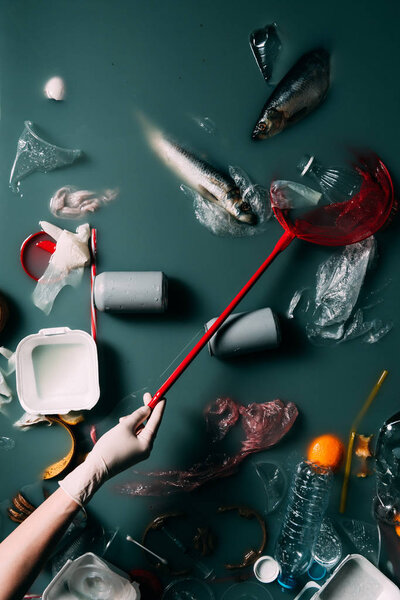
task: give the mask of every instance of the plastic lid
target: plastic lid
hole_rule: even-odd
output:
[[[276,580],[279,574],[280,569],[279,565],[275,559],[270,556],[266,555],[260,557],[255,563],[253,567],[254,572],[255,576],[260,582],[265,583],[270,583]]]

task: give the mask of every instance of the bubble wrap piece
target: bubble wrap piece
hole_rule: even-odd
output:
[[[81,156],[81,150],[76,149],[72,150],[59,147],[48,142],[39,137],[34,130],[34,124],[30,121],[25,121],[25,127],[18,141],[16,156],[11,171],[9,184],[12,190],[17,193],[19,192],[20,181],[35,171],[46,173],[58,168],[67,166],[71,164]]]
[[[368,267],[374,256],[376,244],[374,238],[370,237],[364,241],[347,246],[339,252],[335,253],[320,265],[317,272],[316,283],[315,307],[313,315],[313,322],[307,328],[308,336],[339,340],[343,335],[345,322],[350,316],[357,301],[365,276]]]
[[[77,219],[85,217],[87,213],[93,213],[104,205],[109,203],[115,199],[118,194],[118,190],[107,189],[102,192],[98,192],[86,190],[80,190],[71,186],[64,186],[55,192],[50,201],[50,210],[53,215],[60,218],[73,219]]]
[[[83,273],[84,267],[90,263],[90,255],[88,245],[90,234],[90,228],[87,223],[78,227],[75,234],[46,222],[40,222],[43,230],[56,240],[56,249],[51,258],[48,267],[38,282],[32,295],[34,304],[46,314],[50,313],[55,299],[63,287],[67,285],[76,286],[80,283]]]

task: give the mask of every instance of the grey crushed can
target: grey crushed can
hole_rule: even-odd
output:
[[[168,282],[167,278],[163,272],[155,271],[129,271],[127,272],[103,272],[95,277],[94,286],[94,302],[97,309],[101,311],[136,313],[161,313],[166,310],[168,302],[167,292],[168,288]]]
[[[279,324],[276,316],[270,308],[263,308],[255,311],[239,313],[230,315],[220,328],[212,337],[208,343],[209,352],[213,356],[224,358],[232,357],[266,350],[275,348],[279,346],[281,337],[280,333]],[[206,332],[216,320],[216,317],[206,323],[205,327]]]

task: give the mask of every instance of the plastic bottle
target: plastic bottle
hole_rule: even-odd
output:
[[[282,526],[275,549],[275,557],[280,567],[280,573],[278,581],[283,588],[292,589],[296,586],[298,577],[306,572],[312,560],[312,549],[320,528],[328,502],[332,484],[332,470],[315,465],[307,460],[298,464],[291,486],[289,494],[289,500]]]

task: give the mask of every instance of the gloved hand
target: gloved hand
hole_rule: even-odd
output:
[[[160,401],[152,412],[146,405],[151,401],[151,394],[146,393],[143,398],[145,406],[138,409],[131,414],[121,418],[119,423],[102,436],[88,455],[85,461],[59,482],[60,487],[81,506],[87,503],[100,486],[108,479],[139,462],[147,458],[150,454],[155,437],[162,418],[165,406],[165,400]],[[147,418],[147,424],[143,424]]]

